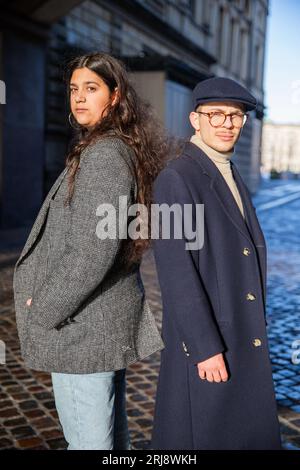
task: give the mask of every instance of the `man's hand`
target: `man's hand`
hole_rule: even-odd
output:
[[[228,375],[222,353],[220,353],[204,361],[197,364],[199,376],[202,379],[206,379],[210,382],[216,382],[227,381]]]
[[[26,302],[27,305],[30,306],[32,301],[32,298],[29,298]]]

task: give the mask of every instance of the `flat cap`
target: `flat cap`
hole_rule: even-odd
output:
[[[255,109],[257,102],[254,96],[244,87],[234,80],[223,77],[214,77],[202,81],[197,84],[193,91],[193,110],[195,110],[199,104],[215,101],[221,102],[222,101],[231,101],[245,104],[246,112]]]

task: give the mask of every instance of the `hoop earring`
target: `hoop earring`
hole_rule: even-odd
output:
[[[72,123],[71,119],[73,115],[72,112],[70,112],[68,117],[69,123],[72,128],[78,130],[82,128],[80,127],[82,126],[78,125],[77,126]]]

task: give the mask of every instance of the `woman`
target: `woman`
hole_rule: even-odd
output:
[[[71,108],[70,121],[78,130],[78,138],[66,160],[66,167],[50,190],[42,206],[15,268],[14,287],[17,323],[22,353],[26,364],[29,368],[51,372],[56,405],[59,417],[69,449],[130,449],[125,403],[125,372],[127,366],[163,348],[163,344],[144,296],[144,290],[139,274],[139,267],[142,253],[148,247],[149,239],[123,237],[128,225],[126,209],[134,203],[140,203],[149,208],[151,203],[152,183],[161,168],[167,145],[148,109],[139,99],[129,82],[125,69],[119,61],[106,54],[94,53],[75,58],[69,65],[66,76]]]

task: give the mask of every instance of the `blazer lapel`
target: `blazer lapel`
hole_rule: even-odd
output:
[[[17,261],[16,266],[20,264],[20,263],[29,251],[32,246],[37,238],[42,227],[48,211],[49,207],[50,201],[53,197],[59,188],[67,172],[67,167],[65,167],[61,174],[60,174],[48,193],[41,207],[34,224],[31,230],[24,247],[18,260]]]
[[[250,241],[252,241],[246,224],[235,200],[227,184],[222,175],[216,166],[206,154],[198,147],[194,144],[188,143],[185,149],[185,153],[196,161],[201,166],[203,171],[211,178],[211,183],[210,187],[215,194],[220,204],[228,217],[238,230]]]

